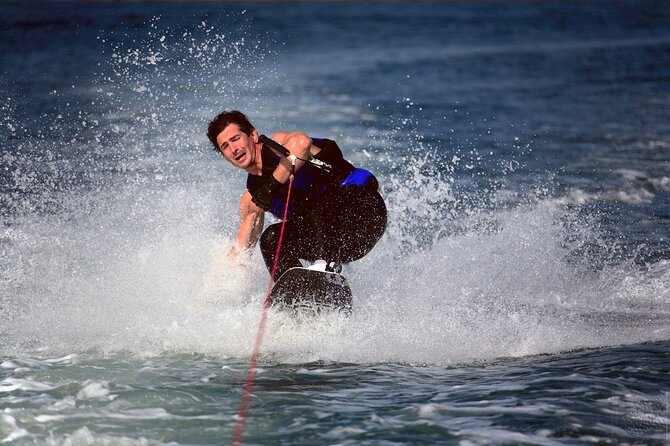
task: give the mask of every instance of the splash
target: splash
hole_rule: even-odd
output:
[[[431,194],[418,199],[410,189],[389,192],[391,229],[369,256],[344,269],[355,292],[355,310],[351,318],[335,315],[298,321],[280,313],[271,312],[262,354],[280,361],[308,361],[449,363],[556,352],[578,348],[667,339],[669,263],[661,262],[643,267],[630,262],[616,263],[616,249],[600,238],[596,223],[579,216],[581,225],[574,226],[572,211],[557,201],[545,199],[510,209],[475,212],[453,218],[462,231],[437,237],[425,235],[426,219],[443,217],[426,203]],[[5,229],[4,237],[13,250],[4,254],[19,260],[9,269],[4,282],[13,291],[3,296],[3,351],[13,352],[131,351],[145,356],[173,351],[245,358],[251,349],[268,277],[258,254],[239,265],[229,265],[225,255],[233,239],[216,231],[218,214],[211,211],[217,197],[173,189],[129,205],[126,193],[108,196],[107,214],[36,216]],[[450,184],[425,177],[417,167],[413,183],[448,194]],[[593,262],[581,256],[587,243],[590,256],[612,256],[613,262]],[[425,219],[405,217],[406,210],[423,214]],[[233,212],[234,201],[224,205]]]
[[[273,78],[273,69],[263,64],[270,55],[256,39],[247,37],[249,23],[233,16],[239,29],[234,35],[223,35],[205,22],[179,30],[160,25],[160,18],[153,18],[142,30],[102,31],[98,39],[104,58],[92,85],[74,86],[70,90],[50,92],[52,111],[21,119],[20,98],[9,97],[2,109],[3,134],[9,149],[3,154],[2,231],[0,311],[7,322],[1,328],[3,346],[20,352],[22,348],[78,349],[123,345],[114,339],[125,338],[123,327],[142,325],[150,331],[169,331],[169,327],[155,325],[151,315],[161,311],[162,305],[201,289],[203,301],[227,299],[232,291],[245,293],[245,273],[222,272],[224,280],[215,286],[199,272],[214,269],[208,257],[221,256],[218,246],[227,244],[236,219],[236,198],[224,192],[240,186],[226,176],[220,159],[212,153],[204,136],[207,123],[222,104],[262,103],[261,84]],[[180,317],[172,313],[169,326],[179,326]],[[102,333],[108,341],[96,344]]]
[[[167,29],[156,19],[149,22],[150,31],[136,39],[115,33],[99,37],[107,58],[92,86],[75,89],[85,107],[75,108],[71,95],[54,91],[55,108],[36,136],[27,137],[35,123],[14,119],[16,100],[6,102],[2,121],[13,149],[2,156],[7,185],[2,192],[4,225],[1,230],[0,348],[6,355],[52,354],[88,351],[129,351],[142,356],[183,351],[244,358],[250,354],[268,276],[258,254],[234,266],[225,259],[237,222],[237,196],[229,191],[242,189],[243,176],[232,176],[220,158],[207,148],[203,127],[222,105],[242,106],[263,118],[269,90],[279,75],[265,61],[273,56],[246,36],[225,36],[204,22],[182,30]],[[437,363],[441,364],[562,351],[578,348],[668,339],[670,265],[664,261],[642,266],[618,259],[616,243],[606,238],[594,217],[578,213],[561,198],[530,190],[523,199],[472,180],[464,172],[476,171],[479,155],[443,156],[417,133],[405,132],[412,122],[401,122],[392,130],[373,126],[369,152],[352,154],[353,159],[365,159],[379,175],[389,209],[390,230],[369,256],[345,268],[354,292],[354,315],[298,320],[273,312],[270,316],[262,354],[280,361],[312,361]],[[413,147],[401,158],[392,155],[391,147]],[[504,161],[508,174],[524,168]]]

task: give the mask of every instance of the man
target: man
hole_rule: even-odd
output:
[[[301,131],[275,133],[269,141],[259,134],[244,114],[238,111],[227,111],[216,116],[209,125],[207,135],[214,147],[234,166],[248,172],[246,188],[240,200],[240,223],[235,247],[230,251],[233,257],[250,250],[260,240],[260,247],[266,266],[272,271],[282,223],[272,224],[262,233],[265,212],[269,211],[279,218],[283,218],[287,198],[289,178],[293,169],[294,177],[289,203],[289,211],[274,279],[278,278],[291,267],[301,266],[300,258],[308,261],[325,260],[338,273],[343,263],[359,259],[371,250],[385,231],[387,218],[384,201],[377,191],[378,185],[373,175],[362,169],[357,169],[344,159],[338,145],[332,140],[311,138]],[[285,157],[272,150],[273,141],[282,145],[291,154]]]

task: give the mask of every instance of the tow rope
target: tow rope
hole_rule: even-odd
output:
[[[248,366],[246,379],[233,433],[232,446],[241,446],[246,424],[252,389],[257,367],[258,359],[265,329],[267,314],[272,302],[271,292],[273,286],[283,238],[285,226],[287,219],[291,192],[297,158],[290,154],[291,166],[286,203],[281,225],[280,234],[273,264],[271,271],[271,276],[262,310],[261,316],[253,350]]]

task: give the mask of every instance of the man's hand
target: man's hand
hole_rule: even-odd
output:
[[[252,252],[252,250],[243,247],[236,243],[234,243],[230,248],[227,254],[226,259],[229,265],[237,267],[238,266],[245,266],[249,264]]]

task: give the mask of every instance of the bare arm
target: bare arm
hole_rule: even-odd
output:
[[[298,131],[294,132],[287,132],[281,131],[273,134],[272,139],[278,142],[286,147],[292,155],[295,155],[298,159],[296,163],[296,170],[299,170],[305,163],[302,159],[307,159],[313,150],[318,151],[319,149],[312,145],[312,141],[310,137],[303,132]],[[272,175],[282,184],[289,180],[291,164],[288,158],[281,157],[279,164]]]
[[[229,257],[234,258],[243,252],[247,252],[255,246],[259,239],[263,228],[264,218],[264,211],[252,202],[250,193],[246,189],[241,198],[239,207],[240,213],[240,224],[236,240],[236,245],[230,250]]]

